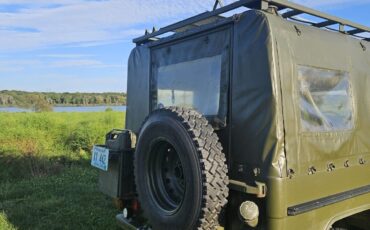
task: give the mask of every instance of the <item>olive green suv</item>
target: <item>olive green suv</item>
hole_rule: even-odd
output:
[[[136,46],[131,53],[128,63],[128,92],[125,130],[114,130],[108,134],[106,144],[94,147],[92,165],[101,168],[100,185],[103,192],[115,198],[122,211],[116,218],[121,226],[128,229],[277,229],[281,230],[290,229],[370,229],[370,28],[283,0],[240,0],[233,3],[153,31],[135,39]],[[236,8],[238,13],[230,16]]]

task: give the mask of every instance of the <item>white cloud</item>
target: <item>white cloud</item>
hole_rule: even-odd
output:
[[[19,59],[15,60],[0,60],[0,73],[4,73],[5,72],[9,73],[10,72],[18,72],[23,71],[23,70],[32,66],[34,67],[36,66],[40,66],[41,64],[42,63],[38,60]]]
[[[29,7],[22,8],[18,11],[10,13],[0,13],[0,28],[15,28],[11,30],[0,29],[0,50],[11,50],[30,49],[63,44],[78,43],[105,42],[115,40],[130,39],[144,33],[144,28],[140,28],[145,24],[149,25],[159,24],[164,20],[174,20],[201,12],[211,8],[213,0],[202,1],[192,0],[188,1],[158,0],[110,0],[102,1],[62,0],[58,1],[40,0],[31,2],[24,0],[0,0],[0,4],[25,4]],[[23,30],[17,31],[16,28],[23,28],[32,30],[32,33]],[[45,7],[51,4],[58,4],[57,7]]]
[[[19,50],[31,49],[62,45],[68,45],[85,46],[109,43],[115,41],[130,40],[144,33],[144,26],[150,28],[154,25],[159,26],[164,26],[162,22],[174,22],[177,20],[203,12],[212,8],[214,0],[204,0],[202,1],[194,0],[123,0],[88,1],[83,0],[0,0],[0,6],[3,4],[18,4],[22,6],[17,12],[5,12],[0,13],[0,51]],[[352,4],[361,4],[370,3],[370,0],[295,0],[295,2],[312,7],[325,7]],[[227,5],[235,0],[229,0],[224,2]]]
[[[39,55],[40,59],[16,59],[0,60],[0,73],[12,73],[19,72],[27,73],[31,68],[38,71],[47,72],[54,71],[60,69],[66,69],[77,68],[86,70],[91,69],[101,68],[118,69],[123,69],[125,66],[122,64],[106,63],[97,59],[93,59],[91,55],[77,54],[48,54],[44,55]]]
[[[40,57],[45,58],[49,58],[66,59],[71,59],[82,58],[91,57],[94,55],[80,54],[70,54],[58,53],[56,54],[47,54],[37,55]]]
[[[74,59],[72,60],[63,60],[51,62],[48,66],[52,68],[63,68],[80,67],[99,68],[119,68],[123,67],[121,65],[107,64],[104,63],[100,61],[91,59]]]

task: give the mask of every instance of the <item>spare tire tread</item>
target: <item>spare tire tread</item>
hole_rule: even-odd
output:
[[[213,128],[203,116],[194,110],[190,109],[175,107],[168,107],[170,108],[165,108],[176,114],[183,122],[184,126],[188,128],[188,132],[193,139],[198,149],[198,153],[200,160],[204,166],[204,170],[202,170],[203,178],[206,178],[203,182],[203,190],[204,192],[203,197],[204,207],[199,220],[198,229],[211,229],[218,226],[218,217],[222,209],[226,204],[229,190],[228,187],[229,180],[227,174],[226,158],[222,150],[223,150],[217,135],[214,132]]]
[[[212,126],[208,122],[208,120],[195,110],[179,107],[168,107],[156,110],[153,113],[169,112],[181,122],[194,142],[197,149],[199,161],[201,166],[203,194],[202,195],[202,208],[199,216],[198,223],[194,227],[197,229],[215,229],[219,224],[219,215],[222,209],[227,203],[227,199],[229,191],[228,186],[229,182],[227,165],[226,164],[226,158],[223,152],[222,146]],[[144,125],[147,120],[146,118],[143,124]]]

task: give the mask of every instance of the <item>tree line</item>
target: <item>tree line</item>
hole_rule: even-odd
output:
[[[126,105],[126,93],[65,93],[43,92],[35,92],[15,91],[11,91],[5,90],[0,92],[0,106],[23,107],[27,108],[31,108],[35,106],[48,106],[52,108],[54,106],[81,106],[104,105]]]

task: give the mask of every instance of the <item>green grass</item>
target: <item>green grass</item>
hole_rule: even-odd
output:
[[[105,133],[114,128],[122,128],[124,123],[124,112],[97,112],[95,113],[0,113],[0,230],[21,229],[116,229],[115,216],[118,212],[114,207],[110,198],[106,197],[98,191],[98,170],[93,168],[89,165],[90,159],[90,150],[93,144],[104,142]]]

